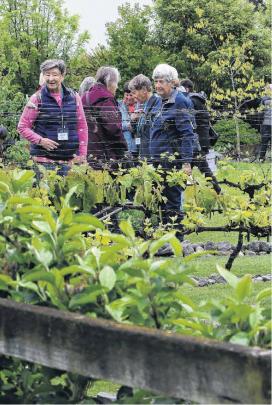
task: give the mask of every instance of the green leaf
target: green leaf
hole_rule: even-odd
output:
[[[250,341],[248,334],[244,332],[238,332],[230,338],[229,342],[235,344],[237,344],[247,346],[249,345]]]
[[[112,241],[119,244],[124,247],[130,247],[132,246],[132,242],[129,240],[123,235],[119,235],[106,233],[105,236],[109,238]]]
[[[71,198],[74,193],[76,193],[76,192],[78,188],[77,184],[76,186],[72,187],[66,195],[63,201],[63,205],[65,206],[69,206],[69,203]]]
[[[31,205],[33,209],[33,205],[37,205],[37,201],[36,200],[32,198],[19,195],[15,195],[11,197],[10,197],[8,201],[9,204],[11,205],[24,204]],[[30,206],[29,208],[31,208]]]
[[[177,319],[172,321],[172,323],[176,325],[181,326],[187,327],[200,332],[204,332],[204,326],[200,323],[195,322],[190,320],[184,319]]]
[[[235,291],[237,298],[241,301],[246,297],[250,295],[252,288],[252,280],[250,275],[245,275],[239,280],[236,286]]]
[[[129,307],[131,307],[137,304],[134,298],[130,296],[125,296],[120,299],[115,300],[105,307],[106,309],[113,318],[114,319],[118,322],[123,322],[123,320],[122,316],[125,310]]]
[[[50,265],[53,259],[53,254],[48,250],[42,249],[36,250],[38,249],[34,249],[34,252],[36,257],[39,262],[40,263],[47,267]]]
[[[117,300],[112,303],[108,305],[105,306],[106,309],[113,319],[118,322],[122,322],[123,320],[122,316],[125,308],[124,307],[123,303],[119,300]]]
[[[51,235],[52,233],[51,227],[50,226],[48,222],[40,221],[33,221],[32,224],[33,228],[39,231],[40,232],[45,233]]]
[[[175,236],[174,233],[168,233],[164,235],[164,236],[157,240],[151,243],[149,250],[151,254],[152,255],[153,255],[158,252],[158,250],[166,244],[168,243],[171,245],[173,252],[179,254],[182,252],[182,248],[179,241],[178,240]]]
[[[216,266],[219,273],[227,282],[231,287],[236,288],[238,281],[239,283],[239,278],[234,275],[229,271],[225,270],[225,269],[218,265]]]
[[[47,212],[49,211],[51,214],[51,212],[50,208],[36,205],[28,205],[26,206],[17,208],[16,211],[17,212],[21,214],[29,213],[32,214],[39,214],[43,215]],[[16,205],[17,204],[24,203],[23,201],[21,202],[17,201]]]
[[[55,285],[55,277],[53,273],[48,272],[39,270],[37,271],[34,270],[34,271],[24,275],[22,280],[26,282],[31,281],[44,281],[48,282],[53,285]]]
[[[92,215],[88,214],[80,213],[74,216],[73,221],[76,223],[80,223],[85,224],[92,225],[94,229],[98,229],[96,228],[103,230],[105,229],[105,225],[98,219]]]
[[[122,232],[130,238],[133,239],[135,238],[135,233],[130,221],[124,221],[124,220],[120,222],[119,226]]]
[[[176,256],[180,256],[181,255],[183,250],[182,245],[178,239],[178,238],[174,236],[175,237],[171,238],[169,242],[171,246],[173,251]]]
[[[99,280],[102,286],[106,288],[110,291],[114,286],[116,282],[116,275],[113,269],[109,266],[105,266],[101,271],[99,274]]]
[[[15,288],[17,283],[8,275],[4,274],[0,274],[0,280],[4,285],[13,287]]]
[[[68,231],[65,232],[63,236],[64,240],[70,239],[72,237],[76,235],[81,235],[81,234],[86,232],[91,231],[94,229],[92,225],[77,224],[75,225],[71,225],[68,230]]]
[[[60,273],[63,277],[68,275],[80,273],[85,273],[94,275],[96,273],[92,270],[93,271],[88,270],[91,269],[87,266],[72,265],[70,266],[65,267],[60,270]]]
[[[103,289],[99,286],[97,285],[93,285],[84,290],[84,292],[77,294],[71,298],[70,302],[69,303],[69,307],[70,309],[74,309],[83,305],[89,304],[95,302],[96,302],[97,297],[103,293]]]
[[[11,192],[9,186],[5,183],[1,181],[0,182],[0,192],[2,193],[6,193],[11,194]]]
[[[127,270],[136,269],[143,270],[147,271],[149,267],[149,263],[147,260],[139,258],[133,258],[128,260],[119,267],[119,269],[126,272]]]
[[[69,207],[63,207],[60,212],[58,220],[58,222],[65,225],[69,225],[72,222],[73,218],[73,212],[71,208]]]
[[[256,297],[256,301],[259,302],[265,299],[270,298],[271,298],[271,290],[272,292],[271,288],[266,288],[268,289],[264,289],[259,292]]]

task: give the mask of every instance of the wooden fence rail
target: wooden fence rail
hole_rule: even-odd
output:
[[[50,367],[68,371],[95,378],[114,381],[126,385],[145,389],[173,397],[186,399],[202,403],[270,403],[270,386],[271,372],[270,351],[256,348],[251,348],[163,332],[145,328],[126,326],[102,320],[93,320],[79,314],[17,303],[8,300],[0,299],[0,353],[16,357]]]

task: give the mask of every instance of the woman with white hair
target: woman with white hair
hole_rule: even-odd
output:
[[[186,97],[180,92],[176,90],[175,85],[178,78],[177,70],[173,67],[167,64],[160,64],[154,69],[152,77],[155,85],[155,89],[161,100],[161,106],[154,119],[150,135],[150,150],[152,158],[166,169],[170,169],[174,166],[179,169],[182,168],[189,176],[191,173],[191,164],[193,153],[194,133],[190,113],[192,106],[190,99]],[[164,195],[168,201],[162,206],[164,223],[170,222],[170,217],[177,215],[182,220],[180,212],[182,196],[182,189],[178,186],[169,186],[165,183]],[[169,159],[169,157],[173,158],[174,155],[176,160]]]
[[[93,87],[96,82],[95,78],[90,76],[84,79],[80,85],[79,90],[79,95],[82,97],[84,93],[88,91]]]
[[[88,124],[89,133],[88,156],[94,158],[104,161],[111,159],[118,159],[123,157],[127,149],[127,145],[122,132],[122,120],[117,101],[115,97],[116,92],[120,78],[119,71],[114,67],[109,67],[100,67],[97,72],[95,77],[96,81],[94,85],[89,91],[84,93],[82,100]]]
[[[151,128],[153,119],[160,104],[160,99],[157,95],[153,94],[152,84],[149,78],[143,74],[139,74],[132,79],[129,84],[129,87],[138,102],[143,105],[143,110],[139,117],[137,126],[136,131],[136,141],[139,146],[139,154],[140,158],[150,158],[150,128]]]

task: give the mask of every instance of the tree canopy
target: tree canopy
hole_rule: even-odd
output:
[[[262,2],[252,2],[248,0],[215,0],[155,0],[153,6],[141,8],[137,6],[133,7],[128,4],[119,8],[119,18],[107,26],[108,46],[102,50],[106,59],[101,58],[101,48],[97,55],[93,52],[91,59],[92,66],[96,65],[97,56],[106,62],[113,64],[119,68],[126,80],[141,72],[150,76],[153,69],[157,63],[164,62],[170,63],[176,67],[181,77],[190,77],[196,84],[197,89],[211,92],[215,73],[215,65],[222,59],[222,55],[229,49],[237,49],[245,44],[244,63],[251,64],[251,74],[255,80],[269,78],[270,64],[269,46],[270,37],[269,16],[270,2],[266,1],[265,8]],[[222,69],[222,74],[216,77],[219,86],[225,88],[231,88],[231,81]]]
[[[2,76],[10,75],[20,91],[25,94],[29,94],[34,91],[38,83],[40,62],[48,58],[62,58],[67,61],[78,55],[81,51],[89,36],[86,32],[79,34],[79,16],[71,16],[62,7],[57,0],[2,0],[0,6],[0,47],[2,72]]]

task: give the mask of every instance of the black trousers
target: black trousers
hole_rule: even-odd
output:
[[[268,147],[270,141],[271,143],[271,125],[262,125],[261,130],[261,140],[259,156],[260,159],[265,159],[265,157]]]

